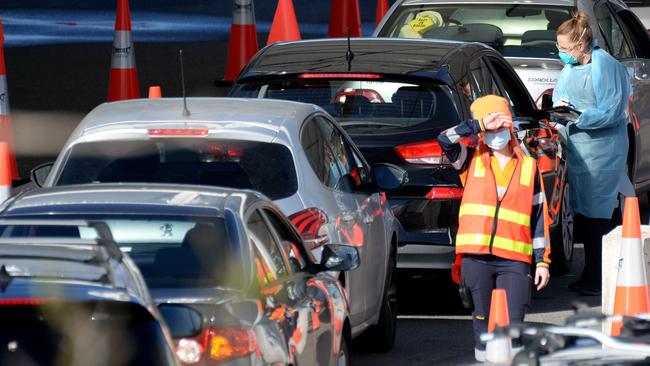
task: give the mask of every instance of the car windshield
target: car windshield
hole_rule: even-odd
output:
[[[402,6],[394,13],[378,34],[383,37],[424,38],[481,42],[491,46],[507,57],[524,57],[557,58],[556,33],[558,27],[571,17],[571,8],[564,6],[547,6],[520,4],[434,4],[426,5]]]
[[[241,288],[242,273],[240,252],[229,234],[223,219],[218,217],[198,217],[186,216],[180,217],[163,215],[157,216],[142,215],[132,216],[121,214],[117,215],[85,215],[80,219],[105,222],[110,229],[115,241],[123,252],[128,254],[138,267],[150,288],[199,288],[218,287]],[[4,225],[0,227],[0,237],[6,238],[17,237],[70,237],[93,240],[97,238],[97,230],[91,227],[22,225],[18,226]]]
[[[374,74],[353,75],[349,78],[345,78],[345,74],[322,74],[314,73],[300,75],[294,79],[246,82],[235,85],[230,95],[238,97],[282,99],[316,104],[333,116],[350,135],[365,134],[390,134],[446,127],[459,120],[457,109],[451,88],[441,85],[386,80],[382,75]]]
[[[123,182],[196,184],[258,190],[273,200],[292,196],[297,190],[297,180],[292,155],[288,148],[281,144],[234,140],[174,139],[156,140],[104,141],[81,143],[73,146],[66,160],[63,171],[58,180],[57,185],[90,183]]]

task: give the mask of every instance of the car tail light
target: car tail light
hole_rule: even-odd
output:
[[[345,89],[342,91],[337,92],[334,98],[334,103],[344,104],[348,96],[362,96],[372,103],[384,103],[384,101],[380,94],[376,90],[370,89]]]
[[[32,305],[42,305],[49,301],[43,298],[5,298],[0,300],[0,306],[11,306]]]
[[[250,329],[234,327],[225,327],[223,328],[208,328],[201,334],[192,338],[183,338],[178,341],[176,349],[176,354],[183,363],[188,365],[195,364],[205,358],[207,364],[219,364],[225,361],[248,356],[256,351],[257,346],[254,332]]]
[[[292,223],[302,235],[305,240],[306,246],[311,250],[328,243],[328,234],[329,234],[327,225],[328,221],[327,215],[321,210],[317,208],[307,208],[307,209],[297,212],[289,216]]]
[[[457,199],[462,198],[463,192],[463,188],[451,187],[434,187],[425,197],[429,199]]]
[[[424,165],[431,165],[450,164],[449,160],[445,156],[437,140],[426,141],[408,144],[396,146],[395,149],[398,155],[408,163]]]
[[[363,73],[304,73],[296,76],[301,79],[382,79],[384,78],[381,74]]]
[[[148,129],[147,131],[148,135],[153,136],[206,136],[209,132],[207,128],[196,128],[192,129]]]

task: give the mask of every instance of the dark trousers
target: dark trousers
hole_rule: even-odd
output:
[[[519,323],[523,322],[526,308],[529,304],[532,279],[530,275],[530,264],[518,261],[504,259],[489,255],[464,255],[461,266],[461,273],[464,285],[470,289],[474,306],[472,312],[474,333],[476,348],[485,349],[485,345],[480,340],[480,335],[487,332],[491,300],[492,290],[496,288],[505,288],[508,305],[509,319],[511,323]],[[515,340],[513,346],[519,346]]]
[[[602,237],[614,228],[614,219],[589,218],[582,215],[577,215],[574,220],[575,226],[575,230],[579,230],[584,246],[585,263],[579,282],[592,287],[600,288],[601,284],[602,254]]]

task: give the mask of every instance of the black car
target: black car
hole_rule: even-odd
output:
[[[256,192],[201,186],[162,184],[86,184],[36,190],[19,194],[0,206],[0,218],[18,220],[45,220],[80,219],[103,222],[119,248],[118,252],[126,253],[140,270],[152,296],[168,326],[176,344],[176,354],[183,363],[189,365],[349,365],[351,333],[347,296],[339,282],[329,271],[344,271],[356,268],[360,264],[356,247],[330,244],[324,246],[321,264],[317,265],[294,227],[269,199]],[[92,240],[96,233],[79,229],[78,235],[81,240]]]
[[[548,114],[537,109],[526,88],[508,62],[495,50],[483,44],[450,41],[363,38],[350,40],[342,39],[314,40],[273,44],[259,51],[241,73],[229,95],[239,97],[284,99],[317,104],[330,113],[351,137],[369,163],[392,163],[408,171],[409,182],[399,190],[388,194],[391,206],[400,222],[398,268],[450,268],[454,251],[453,242],[457,226],[458,209],[463,190],[458,174],[444,155],[435,138],[442,131],[470,117],[470,105],[473,99],[489,94],[499,94],[510,101],[518,135],[526,150],[538,160],[546,190],[552,223],[553,269],[559,272],[567,270],[573,253],[573,222],[568,205],[568,193],[565,165],[556,131],[550,124]],[[468,138],[464,143],[471,144],[477,143]]]
[[[10,221],[0,220],[0,365],[132,365],[171,366],[179,364],[174,352],[174,345],[160,313],[150,297],[142,276],[131,260],[122,254],[105,230],[105,225],[78,221],[54,222],[50,220]],[[94,233],[94,239],[79,239],[78,230]]]

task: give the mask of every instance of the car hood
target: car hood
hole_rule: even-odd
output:
[[[237,293],[234,291],[229,289],[215,288],[150,288],[150,292],[156,304],[206,304],[217,305],[225,303],[232,300],[237,297]]]
[[[534,101],[546,90],[554,87],[560,72],[565,65],[558,59],[530,58],[506,57],[506,59],[513,67],[522,81],[529,91]]]

